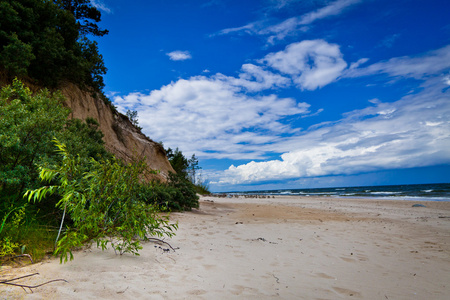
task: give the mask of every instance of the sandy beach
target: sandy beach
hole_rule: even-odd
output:
[[[146,242],[139,256],[128,255],[115,255],[113,250],[102,251],[94,247],[76,251],[74,261],[59,265],[59,259],[51,259],[36,264],[14,269],[3,267],[0,274],[2,280],[38,272],[39,274],[16,282],[32,285],[55,279],[64,279],[69,282],[54,282],[27,292],[17,287],[0,285],[0,299],[277,299],[447,299],[450,294],[450,202],[421,202],[320,197],[280,197],[273,198],[231,198],[201,197],[200,209],[182,213],[173,213],[170,218],[180,224],[175,238],[166,239],[176,251],[166,251],[167,245]],[[427,207],[411,207],[420,202]]]

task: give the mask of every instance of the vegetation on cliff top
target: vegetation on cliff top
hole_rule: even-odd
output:
[[[103,36],[109,31],[99,29],[96,23],[100,21],[101,15],[99,11],[91,5],[89,0],[56,0],[52,1],[38,0],[26,0],[22,1],[6,0],[0,0],[0,65],[3,73],[11,80],[16,77],[34,80],[39,85],[53,88],[65,81],[69,81],[83,87],[93,87],[96,91],[100,91],[104,85],[102,77],[106,72],[102,56],[98,51],[97,43],[88,39],[88,35],[97,36]]]

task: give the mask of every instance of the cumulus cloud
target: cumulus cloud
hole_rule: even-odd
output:
[[[309,105],[305,103],[297,103],[293,98],[280,98],[275,95],[257,95],[251,96],[244,92],[247,86],[238,86],[236,82],[227,77],[217,76],[211,77],[198,76],[188,79],[181,79],[154,91],[149,94],[133,93],[126,96],[115,96],[114,103],[122,113],[128,109],[134,109],[139,111],[140,118],[139,123],[144,128],[144,132],[149,132],[151,138],[157,141],[162,140],[169,147],[179,147],[188,154],[194,152],[199,156],[213,158],[255,159],[265,157],[265,149],[261,146],[279,141],[281,134],[291,134],[297,130],[282,122],[285,117],[309,113]]]
[[[421,90],[418,94],[411,94],[391,103],[384,103],[377,99],[368,100],[372,105],[367,108],[346,113],[341,120],[316,125],[288,140],[281,141],[276,145],[282,153],[280,159],[258,162],[254,161],[238,166],[233,165],[220,176],[216,183],[229,184],[238,184],[300,178],[311,178],[319,176],[355,174],[385,169],[419,167],[445,163],[450,163],[450,95],[448,70],[450,69],[450,46],[411,57],[400,57],[362,67],[369,60],[364,58],[351,65],[345,72],[345,77],[356,77],[383,74],[393,77],[422,79]],[[281,71],[288,74],[298,74],[297,69],[285,63],[285,59],[279,59],[274,55],[272,62]],[[267,64],[272,63],[266,58]]]
[[[267,94],[268,89],[273,91],[290,87],[294,84],[303,89],[313,90],[328,84],[336,79],[347,65],[343,58],[338,46],[321,40],[315,40],[291,44],[283,51],[267,55],[256,64],[248,63],[243,65],[237,76],[229,76],[219,73],[206,76],[195,76],[188,79],[181,79],[148,94],[134,93],[123,96],[114,95],[114,103],[122,113],[129,109],[140,111],[140,124],[153,140],[163,140],[168,146],[178,146],[188,153],[195,152],[204,158],[260,159],[276,149],[273,145],[281,141],[283,136],[295,134],[301,128],[292,128],[285,119],[291,117],[299,118],[315,116],[324,110],[319,108],[314,114],[309,111],[309,104],[290,98],[281,98],[273,94]]]
[[[324,7],[307,13],[303,15],[289,18],[279,23],[273,24],[269,19],[253,22],[240,27],[223,29],[219,34],[244,33],[254,35],[263,35],[268,36],[268,42],[273,43],[278,40],[282,40],[287,36],[295,32],[308,30],[308,25],[318,20],[341,14],[347,8],[362,1],[360,0],[338,0],[331,3]],[[288,1],[278,1],[276,7],[279,8],[284,7]]]
[[[162,141],[169,147],[180,147],[187,156],[193,153],[202,158],[225,158],[239,160],[254,160],[249,163],[232,167],[221,173],[214,173],[213,184],[238,184],[297,178],[311,178],[319,176],[354,174],[390,168],[402,168],[428,166],[435,164],[450,163],[450,91],[449,87],[450,46],[412,57],[400,57],[367,65],[368,59],[363,57],[348,67],[338,45],[321,40],[309,40],[289,45],[282,51],[271,53],[256,62],[243,64],[237,76],[228,76],[220,73],[177,80],[147,94],[137,93],[114,97],[114,103],[122,113],[131,108],[140,112],[140,124],[153,140]],[[306,130],[294,127],[290,119],[312,116],[323,111],[309,112],[310,105],[292,98],[283,98],[274,94],[275,90],[290,87],[294,84],[304,90],[315,90],[344,77],[351,78],[385,73],[389,77],[414,78],[422,80],[421,92],[408,95],[395,102],[385,103],[378,99],[370,99],[367,108],[345,113],[340,121],[317,124]],[[268,154],[282,153],[278,160],[268,160]]]
[[[184,51],[176,50],[178,51],[173,51],[165,54],[172,60],[175,61],[180,61],[187,60],[192,58],[192,56],[189,51]]]
[[[301,128],[294,128],[284,119],[309,117],[322,113],[322,108],[313,113],[309,111],[309,104],[290,98],[282,98],[272,94],[267,94],[268,90],[274,91],[290,87],[295,84],[301,88],[312,90],[330,83],[335,80],[347,65],[343,59],[338,46],[321,40],[315,40],[291,44],[283,51],[270,54],[256,64],[243,64],[237,76],[229,76],[219,73],[206,76],[195,76],[188,79],[180,79],[148,94],[134,93],[122,96],[114,95],[113,100],[119,111],[124,112],[130,109],[139,111],[140,125],[155,140],[164,141],[167,146],[180,148],[188,154],[195,152],[198,156],[209,158],[262,159],[277,149],[276,145],[285,137],[299,132]]]
[[[232,166],[222,174],[219,183],[230,184],[236,184],[295,178],[323,176],[328,175],[355,174],[361,172],[368,172],[383,169],[419,167],[450,162],[450,102],[449,92],[442,92],[443,82],[439,78],[426,83],[427,88],[419,94],[407,96],[393,103],[386,103],[376,102],[377,105],[348,113],[341,121],[331,124],[325,124],[312,128],[306,133],[288,141],[281,142],[278,146],[283,149],[295,149],[281,155],[281,159],[261,162],[252,162],[238,166]]]
[[[227,83],[233,86],[245,88],[247,91],[254,92],[275,88],[283,88],[287,87],[291,85],[291,79],[278,74],[276,74],[267,70],[263,67],[252,64],[244,64],[238,77],[226,76],[222,74],[217,74],[213,77]]]
[[[260,61],[285,74],[292,76],[295,83],[302,89],[313,90],[324,86],[336,80],[347,66],[340,51],[339,46],[335,44],[330,44],[323,40],[308,40],[288,45],[285,50],[269,54]]]

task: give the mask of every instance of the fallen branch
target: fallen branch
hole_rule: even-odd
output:
[[[166,242],[163,240],[156,238],[152,238],[154,237],[148,238],[147,236],[147,240],[149,240],[158,242],[168,245],[175,253],[175,249],[167,242]]]
[[[22,254],[20,255],[15,256],[11,259],[14,259],[20,257],[28,257],[33,265],[34,263],[34,262],[31,256],[32,255],[26,254]]]
[[[22,255],[18,255],[7,258],[5,261],[13,260],[20,257],[28,257],[33,265],[34,263],[34,262],[31,256],[32,255],[26,254],[20,254]]]
[[[13,283],[10,282],[25,278],[30,277],[35,275],[39,275],[39,273],[34,273],[32,274],[26,275],[19,277],[14,278],[0,281],[0,284],[4,284],[9,285],[16,286],[20,287],[26,291],[25,287],[26,288],[30,289],[31,293],[33,293],[33,290],[31,289],[35,288],[48,284],[52,282],[61,281],[68,283],[69,282],[64,279],[57,279],[48,281],[41,284],[35,285],[29,285]]]

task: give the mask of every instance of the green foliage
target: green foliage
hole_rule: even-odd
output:
[[[195,187],[190,181],[183,177],[174,173],[170,173],[170,178],[168,183],[163,183],[156,181],[143,185],[141,193],[142,200],[150,204],[155,204],[158,206],[167,210],[174,210],[181,211],[199,207],[198,197],[195,192]]]
[[[197,176],[197,171],[201,169],[201,167],[199,167],[199,162],[197,157],[196,157],[194,153],[188,161],[187,172],[189,175],[191,181],[195,186],[197,179],[196,174]]]
[[[0,228],[0,258],[11,255],[19,248],[19,244],[16,242],[14,242],[14,238],[12,235],[13,233],[17,233],[17,230],[24,217],[25,211],[25,205],[21,207],[10,208],[12,209],[3,217],[2,222]],[[11,220],[8,224],[6,221],[10,215],[12,215]],[[5,225],[7,224],[9,228],[6,231]]]
[[[187,171],[189,164],[188,160],[185,157],[181,151],[177,148],[176,148],[174,152],[170,147],[166,151],[167,156],[170,163],[172,167],[175,171],[178,174],[187,177]]]
[[[43,256],[47,250],[51,250],[56,234],[55,227],[48,227],[59,225],[53,221],[61,217],[62,211],[54,207],[60,199],[55,195],[48,197],[46,201],[26,206],[24,221],[17,228],[13,226],[10,211],[22,207],[27,201],[21,197],[24,190],[41,186],[37,164],[48,166],[61,163],[63,159],[55,153],[55,149],[52,139],[54,135],[69,145],[71,155],[80,157],[80,164],[79,169],[86,171],[89,167],[89,157],[94,157],[98,159],[105,159],[113,157],[106,152],[102,138],[103,134],[99,131],[98,124],[93,118],[83,121],[75,119],[66,121],[70,111],[62,106],[63,98],[59,93],[51,93],[46,90],[41,91],[34,94],[19,81],[14,80],[12,85],[4,87],[0,93],[0,218],[3,222],[0,238],[3,253],[25,249],[36,258]],[[69,217],[68,222],[72,222]]]
[[[95,22],[100,21],[100,12],[86,0],[57,0],[53,1],[37,0],[16,1],[12,0],[0,0],[0,69],[4,70],[9,78],[28,76],[36,80],[42,85],[49,87],[55,87],[63,81],[68,80],[82,86],[89,86],[99,90],[104,86],[102,77],[106,72],[102,57],[98,52],[97,43],[87,39],[86,34],[101,36],[108,32],[99,29]]]
[[[65,144],[70,154],[74,156],[78,155],[82,157],[92,157],[97,159],[102,158],[111,158],[111,156],[104,148],[103,134],[99,128],[99,124],[94,118],[88,118],[84,121],[77,119],[72,119],[67,121],[66,126],[63,131],[58,132],[56,137]]]
[[[84,163],[80,156],[75,157],[71,155],[63,144],[55,141],[59,153],[62,157],[62,162],[52,169],[41,167],[40,177],[43,181],[52,182],[58,181],[58,185],[47,186],[25,193],[28,200],[40,201],[48,194],[57,194],[61,196],[60,201],[56,204],[58,208],[67,212],[73,222],[73,227],[67,229],[62,237],[57,243],[55,254],[61,254],[61,260],[67,261],[68,257],[72,258],[71,250],[92,239],[103,249],[109,244],[121,254],[127,252],[136,254],[141,247],[138,238],[146,240],[146,234],[161,236],[172,236],[178,225],[169,223],[168,216],[161,216],[157,214],[158,210],[156,206],[145,204],[141,201],[142,195],[142,180],[148,168],[142,159],[125,165],[114,159],[97,161],[91,157],[88,170],[84,171]]]
[[[4,87],[0,93],[0,190],[7,190],[11,193],[19,193],[25,188],[29,188],[39,186],[37,170],[35,164],[45,161],[50,163],[59,158],[55,156],[52,138],[56,136],[70,147],[72,156],[77,154],[84,158],[92,157],[99,158],[111,157],[104,148],[103,135],[96,120],[89,118],[84,122],[77,119],[67,120],[70,111],[63,106],[63,96],[59,93],[52,94],[47,90],[42,90],[34,95],[19,80],[14,80],[12,85]]]
[[[195,190],[197,194],[204,195],[209,195],[212,193],[209,190],[209,186],[208,182],[199,180],[195,186]]]
[[[12,33],[8,38],[8,43],[4,46],[0,56],[0,64],[10,73],[19,76],[27,75],[27,71],[32,61],[35,57],[32,52],[32,46],[21,41],[18,37],[16,33]]]
[[[58,0],[53,2],[58,4],[61,8],[71,12],[76,18],[80,33],[84,35],[91,34],[97,36],[102,36],[108,33],[108,30],[100,30],[98,26],[94,23],[90,21],[99,22],[101,18],[101,13],[94,7],[90,5],[90,0]]]
[[[3,216],[2,225],[0,232],[0,261],[5,260],[14,255],[26,253],[31,255],[35,261],[43,257],[47,252],[52,250],[55,236],[55,230],[51,227],[40,224],[36,220],[32,205],[26,203],[19,206],[10,206],[6,208],[7,213]],[[1,200],[7,200],[3,196]]]
[[[126,115],[129,119],[130,121],[134,126],[140,130],[142,130],[142,127],[139,126],[138,116],[138,112],[136,111],[127,110]]]
[[[52,94],[47,90],[42,90],[33,96],[30,90],[19,81],[15,79],[12,85],[4,87],[0,93],[0,191],[13,193],[17,193],[23,189],[36,186],[37,173],[34,164],[45,156],[50,155],[53,151],[53,146],[51,140],[55,133],[62,130],[70,111],[62,106],[63,98],[61,94],[57,93]]]
[[[176,197],[171,203],[176,209],[185,210],[189,210],[192,208],[198,208],[199,204],[198,200],[199,198],[196,193],[194,184],[186,178],[183,174],[179,174],[169,173],[169,187],[170,187],[177,191]]]
[[[181,207],[198,207],[198,196],[192,197],[197,193],[204,195],[205,194],[209,194],[209,188],[206,182],[201,180],[198,170],[200,170],[198,158],[193,154],[189,161],[177,147],[174,152],[170,147],[166,151],[168,159],[176,173],[170,175],[170,185],[176,189],[182,191],[182,198],[181,202],[188,204]]]

